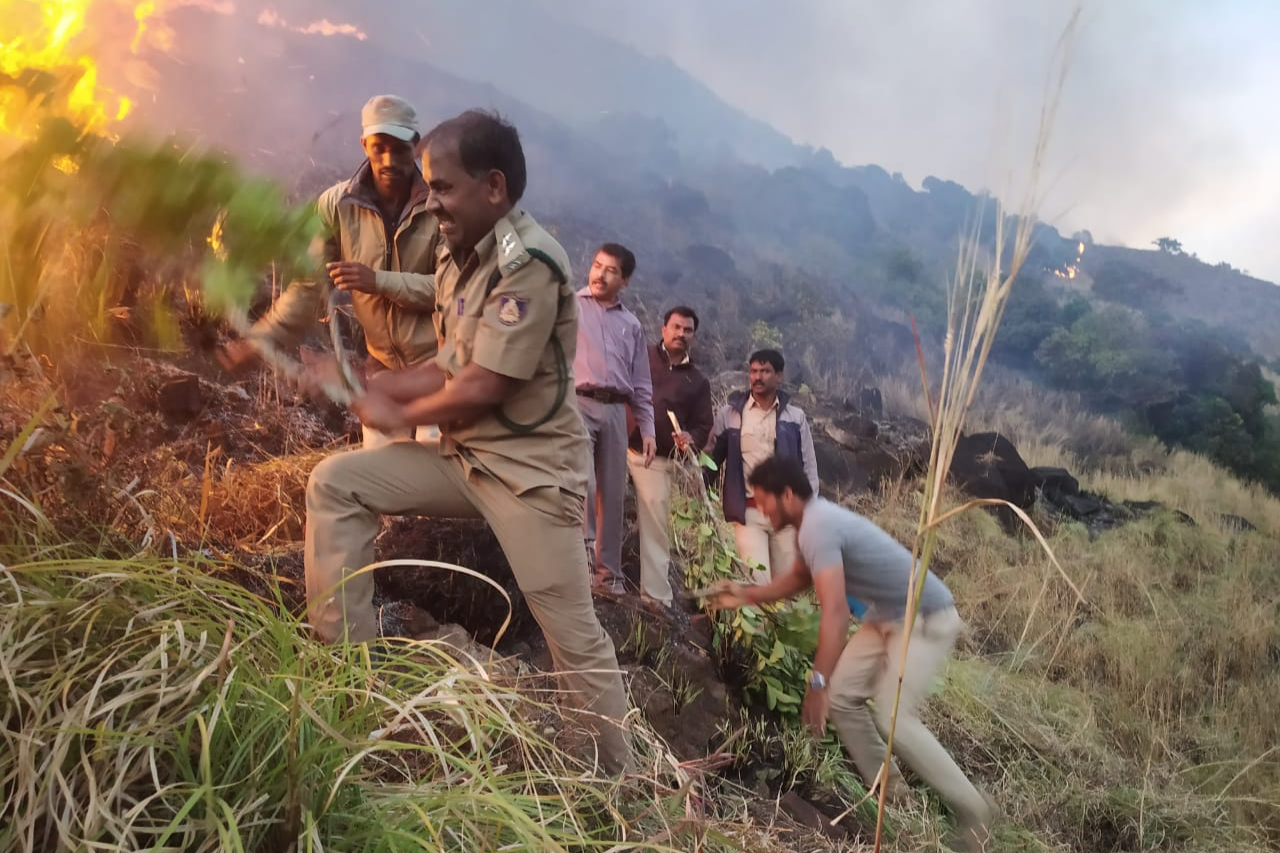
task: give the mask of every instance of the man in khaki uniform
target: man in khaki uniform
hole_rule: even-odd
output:
[[[431,315],[435,305],[434,273],[440,241],[437,221],[426,209],[428,190],[413,155],[420,139],[417,114],[411,104],[393,95],[376,95],[362,109],[361,144],[367,157],[352,177],[329,188],[318,198],[318,210],[330,234],[325,247],[329,280],[295,281],[250,332],[247,339],[226,346],[221,361],[232,370],[248,363],[255,355],[254,341],[267,341],[279,347],[295,343],[323,312],[332,285],[350,293],[355,317],[363,328],[368,352],[367,373],[399,368],[432,358],[438,350]],[[365,427],[365,446],[413,436],[412,430],[385,436]],[[419,438],[433,440],[438,436],[433,427],[419,431]]]
[[[310,622],[325,640],[364,641],[394,632],[372,607],[372,574],[351,574],[372,562],[380,513],[484,518],[493,528],[529,606],[543,630],[555,664],[588,709],[611,721],[620,721],[628,711],[614,649],[594,613],[581,534],[587,478],[584,428],[576,406],[571,370],[576,342],[576,310],[565,251],[531,216],[515,208],[526,184],[524,155],[515,129],[490,113],[471,111],[438,126],[427,138],[423,169],[430,188],[429,210],[437,217],[447,249],[437,270],[436,327],[441,348],[436,360],[376,375],[352,407],[366,425],[385,431],[438,423],[443,433],[438,447],[405,441],[336,455],[318,464],[308,482],[305,562]],[[613,771],[627,766],[629,743],[621,728],[608,722],[599,727],[603,763]]]

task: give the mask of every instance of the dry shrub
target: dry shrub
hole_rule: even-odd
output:
[[[305,488],[311,471],[328,453],[321,451],[272,459],[252,464],[228,466],[212,484],[209,490],[205,529],[209,537],[220,542],[234,543],[242,547],[295,544],[302,540],[306,513]]]

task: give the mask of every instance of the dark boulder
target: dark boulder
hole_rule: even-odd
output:
[[[1036,479],[1012,443],[1000,433],[986,432],[963,437],[957,443],[949,473],[958,487],[976,498],[1003,500],[1025,510],[1033,505],[1036,493]],[[1014,530],[1019,523],[1016,514],[1007,506],[996,507],[996,514],[1008,530]]]
[[[1079,481],[1064,468],[1052,467],[1035,467],[1031,469],[1036,482],[1036,487],[1044,491],[1051,491],[1065,495],[1077,495],[1080,491]]]
[[[157,391],[156,406],[171,423],[186,423],[195,418],[202,411],[205,402],[198,377],[191,375],[183,375],[170,378],[164,381]]]
[[[924,422],[908,417],[873,417],[865,413],[839,413],[815,422],[813,431],[815,448],[820,475],[824,486],[848,493],[855,493],[878,489],[886,482],[922,471],[927,463],[930,447],[929,428]]]

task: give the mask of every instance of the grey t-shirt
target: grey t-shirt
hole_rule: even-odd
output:
[[[846,596],[868,605],[864,621],[887,622],[898,621],[904,618],[912,565],[911,552],[867,518],[822,498],[814,497],[806,505],[797,538],[799,553],[812,574],[837,565],[844,567]],[[953,597],[943,582],[930,571],[926,577],[921,596],[920,613],[927,614],[953,605]]]

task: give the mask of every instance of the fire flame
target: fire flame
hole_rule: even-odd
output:
[[[165,18],[174,8],[194,6],[217,15],[237,14],[236,0],[0,0],[0,158],[24,141],[36,138],[39,122],[51,114],[68,119],[84,132],[112,137],[115,126],[129,115],[135,103],[129,94],[146,87],[146,63],[140,57],[147,51],[172,54],[176,34]],[[289,22],[267,6],[257,16],[258,25],[283,28],[307,35],[352,37],[362,41],[368,36],[355,25],[322,19],[300,25]],[[119,91],[103,80],[120,81],[128,89]],[[242,11],[252,20],[253,10]]]
[[[32,138],[36,132],[32,107],[43,102],[88,132],[102,132],[112,122],[122,120],[133,106],[129,98],[99,84],[99,67],[89,49],[89,10],[93,0],[0,0],[0,135],[12,141]],[[134,10],[137,29],[133,44],[139,44],[148,18],[155,12],[154,0],[146,0]]]
[[[1063,269],[1056,269],[1052,272],[1056,277],[1068,279],[1075,279],[1086,247],[1084,241],[1078,241],[1077,250],[1077,256],[1074,263],[1065,265]]]

